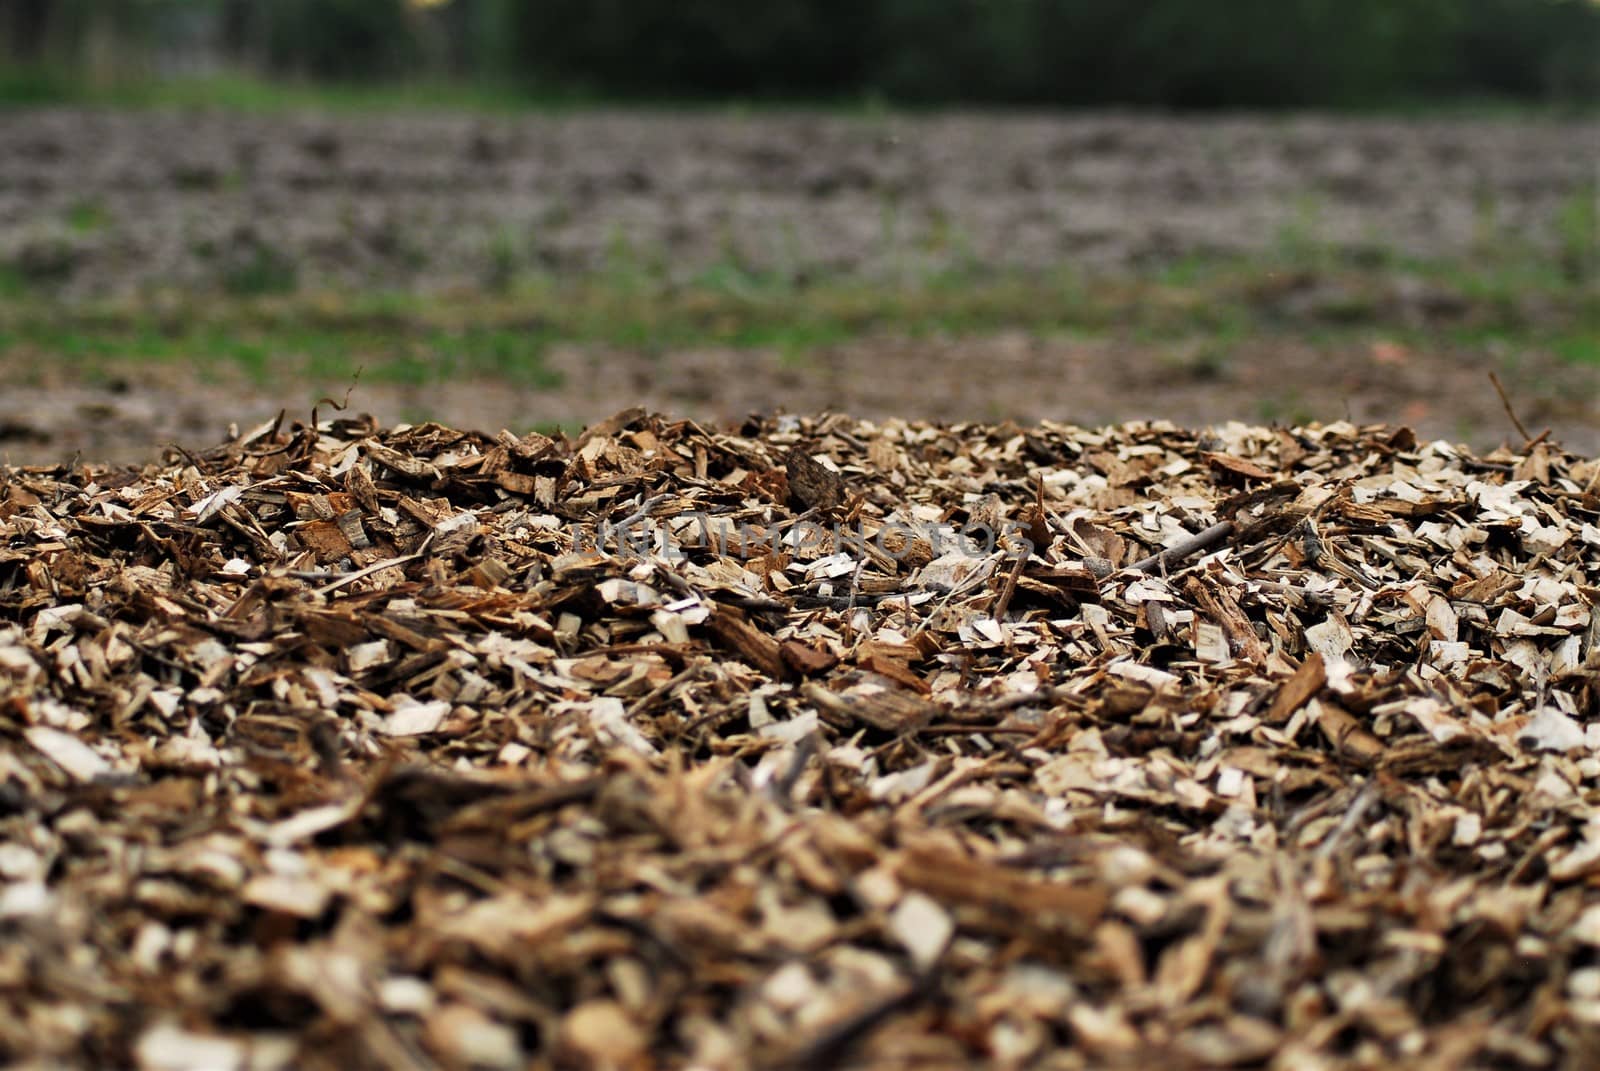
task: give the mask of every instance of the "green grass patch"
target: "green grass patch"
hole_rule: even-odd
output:
[[[318,83],[264,79],[243,72],[171,79],[129,78],[98,82],[85,79],[66,69],[31,67],[0,73],[0,107],[19,108],[68,105],[94,108],[216,110],[242,113],[436,111],[506,112],[538,107],[552,108],[581,106],[586,99],[573,94],[535,94],[512,86],[472,81],[427,81],[362,84]]]
[[[824,112],[880,121],[894,114],[936,113],[944,109],[935,104],[891,106],[876,92],[791,97],[607,94],[577,83],[488,76],[455,79],[433,76],[393,81],[318,81],[290,78],[267,78],[243,70],[167,78],[128,76],[106,79],[87,78],[72,66],[45,64],[0,71],[0,109],[69,106],[124,110],[162,109],[209,110],[253,114],[301,112],[365,114],[393,112],[520,113],[564,113],[620,107],[639,112],[688,112],[736,116]]]
[[[1563,334],[1550,340],[1550,347],[1561,359],[1574,363],[1600,365],[1600,320],[1597,319],[1594,330],[1588,332]]]
[[[68,71],[36,66],[23,65],[0,68],[0,106],[11,108],[41,107],[74,102],[79,93],[76,79]]]
[[[1600,185],[1575,191],[1558,210],[1556,222],[1560,241],[1560,265],[1563,272],[1573,280],[1586,280],[1600,290]]]
[[[205,319],[105,314],[79,322],[59,317],[16,319],[0,330],[0,360],[39,361],[96,374],[154,363],[180,363],[213,380],[231,374],[261,386],[300,381],[315,385],[348,382],[360,371],[374,381],[420,385],[465,379],[491,379],[539,388],[560,386],[560,377],[545,365],[545,336],[511,328],[430,328],[412,323],[370,320],[360,315],[341,321],[309,316],[299,323],[287,306],[268,312],[242,303],[227,309],[213,308]]]
[[[1381,264],[1331,262],[1323,252],[1298,249],[1265,258],[1190,258],[1136,274],[1088,277],[1068,267],[1036,272],[955,270],[886,279],[836,278],[803,283],[782,273],[752,271],[730,260],[683,279],[631,253],[589,277],[508,276],[479,291],[434,296],[394,292],[334,293],[301,290],[291,265],[265,247],[236,263],[220,295],[167,295],[157,303],[52,301],[24,276],[0,266],[0,358],[99,368],[181,360],[216,375],[230,372],[264,384],[297,377],[318,385],[346,382],[361,368],[369,381],[418,385],[459,380],[493,380],[551,389],[561,382],[547,360],[551,346],[565,343],[654,353],[708,346],[771,352],[793,367],[804,367],[818,350],[868,336],[957,337],[1016,330],[1044,337],[1120,338],[1147,344],[1182,339],[1195,366],[1222,374],[1234,349],[1257,336],[1292,336],[1322,340],[1389,337],[1413,342],[1547,349],[1573,361],[1600,361],[1600,300],[1592,288],[1549,265],[1498,263],[1479,269],[1390,258]],[[1407,293],[1432,295],[1420,304]]]
[[[92,199],[74,203],[67,211],[65,221],[69,228],[78,234],[87,234],[103,229],[110,221],[110,217],[102,205]]]
[[[0,301],[13,301],[25,297],[30,289],[28,280],[25,273],[15,265],[0,263]]]
[[[298,270],[293,260],[273,247],[263,244],[253,244],[221,266],[220,278],[222,287],[230,296],[241,297],[291,293],[297,288]]]
[[[666,93],[604,92],[571,80],[530,84],[520,73],[514,77],[451,79],[434,76],[417,80],[362,82],[317,82],[287,78],[265,78],[245,70],[172,78],[130,76],[90,78],[72,64],[43,63],[0,70],[0,108],[70,105],[111,108],[205,108],[250,113],[273,113],[289,111],[358,112],[441,110],[477,112],[558,111],[612,107],[757,115],[797,111],[824,111],[875,119],[894,114],[939,113],[960,101],[931,99],[890,102],[875,89],[818,95],[715,97]],[[1335,113],[1429,119],[1481,118],[1515,122],[1600,115],[1600,106],[1591,98],[1546,102],[1494,95],[1452,96],[1448,100],[1380,93],[1371,99],[1329,99],[1317,107]],[[1028,106],[999,105],[1004,111],[1031,110]],[[973,100],[969,107],[997,107]]]

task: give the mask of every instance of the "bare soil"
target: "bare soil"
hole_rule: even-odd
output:
[[[631,402],[726,423],[756,412],[847,411],[871,419],[905,415],[934,420],[1059,420],[1094,426],[1157,416],[1194,428],[1230,421],[1293,423],[1340,420],[1409,424],[1425,436],[1490,448],[1503,441],[1521,444],[1487,377],[1501,363],[1480,353],[1414,351],[1388,344],[1331,347],[1281,340],[1241,344],[1221,364],[1192,347],[1043,339],[1015,333],[956,340],[870,339],[823,349],[798,362],[775,352],[707,348],[660,355],[572,346],[555,349],[550,363],[563,377],[562,387],[543,389],[472,380],[417,386],[357,384],[349,404],[386,422],[428,419],[492,430],[561,426],[571,432]],[[126,463],[149,460],[170,443],[197,450],[223,439],[230,423],[246,427],[284,409],[304,419],[319,395],[300,383],[198,382],[178,367],[158,366],[137,377],[85,385],[52,375],[36,386],[8,388],[0,397],[0,462],[52,463],[72,457]],[[1558,440],[1583,453],[1600,452],[1600,369],[1534,356],[1505,375],[1522,418],[1535,434],[1548,426]]]
[[[281,286],[447,292],[493,285],[509,272],[694,274],[724,264],[803,279],[843,274],[896,279],[949,267],[1136,270],[1185,257],[1312,246],[1345,263],[1396,256],[1491,261],[1513,246],[1561,262],[1575,251],[1570,212],[1592,188],[1600,123],[1543,122],[959,116],[865,117],[590,114],[534,117],[261,117],[56,110],[0,117],[0,268],[65,300],[120,300]],[[908,339],[885,333],[801,354],[705,348],[659,354],[571,345],[551,356],[563,386],[538,390],[485,382],[360,386],[352,403],[389,421],[438,418],[459,426],[580,425],[635,402],[711,420],[780,409],[939,419],[1116,421],[1162,417],[1186,424],[1354,419],[1414,423],[1423,434],[1490,446],[1512,433],[1486,375],[1498,369],[1535,432],[1546,425],[1576,450],[1600,449],[1600,388],[1595,367],[1564,363],[1538,346],[1493,349],[1279,336],[1229,343],[1040,338],[1020,333],[944,340]],[[48,353],[0,368],[0,456],[15,462],[146,459],[167,441],[197,448],[282,407],[301,414],[329,384],[197,381],[190,371],[158,367],[93,384]]]
[[[1491,256],[1508,243],[1557,250],[1563,207],[1592,186],[1600,122],[1292,118],[1177,119],[1104,115],[1066,117],[594,114],[505,118],[459,116],[273,117],[53,110],[0,116],[0,262],[16,263],[80,295],[214,287],[253,268],[287,264],[301,286],[459,286],[521,264],[560,272],[647,265],[684,273],[723,263],[792,273],[895,272],[952,265],[1116,267],[1201,252],[1251,252],[1311,240],[1351,255]]]

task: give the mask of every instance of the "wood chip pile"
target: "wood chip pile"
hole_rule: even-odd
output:
[[[1020,427],[776,418],[722,433],[634,409],[568,441],[336,419],[256,428],[212,452],[142,469],[0,469],[0,1060],[36,1067],[284,1068],[1271,1067],[1587,1067],[1600,1056],[1600,466],[1540,442],[1480,459],[1392,428]]]

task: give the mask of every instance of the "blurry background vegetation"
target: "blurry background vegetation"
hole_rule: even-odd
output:
[[[1539,405],[1523,415],[1593,432],[1600,361],[1600,199],[1589,141],[1600,105],[1600,0],[659,0],[0,0],[0,204],[0,457],[59,458],[65,447],[144,458],[155,435],[214,436],[211,382],[235,405],[241,376],[263,401],[334,396],[354,378],[407,419],[581,423],[649,392],[686,412],[733,415],[743,399],[958,418],[1025,416],[1055,398],[1079,419],[1330,419],[1359,410],[1465,438],[1501,420],[1481,370],[1493,367]],[[1314,113],[1233,124],[1105,114],[992,125],[1054,132],[974,188],[901,182],[896,170],[958,150],[882,139],[905,109],[948,107]],[[696,108],[682,153],[740,152],[736,175],[784,174],[779,188],[691,187],[701,172],[642,152],[605,126],[631,106]],[[1023,270],[990,240],[997,234],[1042,248]],[[1213,210],[1254,230],[1220,240],[1201,222]],[[1237,168],[1215,156],[1245,136],[1230,124],[1260,134]],[[769,114],[767,105],[838,109],[820,122]],[[559,122],[486,122],[483,118],[557,108]],[[87,411],[51,392],[98,389]],[[943,118],[903,124],[920,138],[950,121]],[[1328,112],[1377,112],[1373,120],[1325,122]],[[191,397],[185,431],[168,396]],[[237,124],[241,110],[284,117]],[[609,114],[582,128],[591,103]],[[31,114],[31,105],[91,106]],[[1400,234],[1363,221],[1404,221]]]
[[[1385,107],[1503,103],[1590,107],[1600,100],[1600,4],[1592,0],[1233,0],[1224,7],[1182,0],[487,0],[0,0],[0,97],[17,103],[124,98],[154,84],[246,77],[276,84],[410,84],[473,90],[517,100],[764,100],[912,105],[1141,106],[1180,109],[1220,108]]]

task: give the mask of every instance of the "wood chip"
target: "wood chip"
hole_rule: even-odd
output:
[[[634,408],[569,439],[378,425],[364,417],[263,425],[237,441],[128,471],[86,465],[0,469],[0,1057],[19,1066],[202,1068],[1092,1066],[1587,1066],[1600,1020],[1600,770],[1600,465],[1543,442],[1484,458],[1383,427],[998,427],[782,416],[725,432]]]

